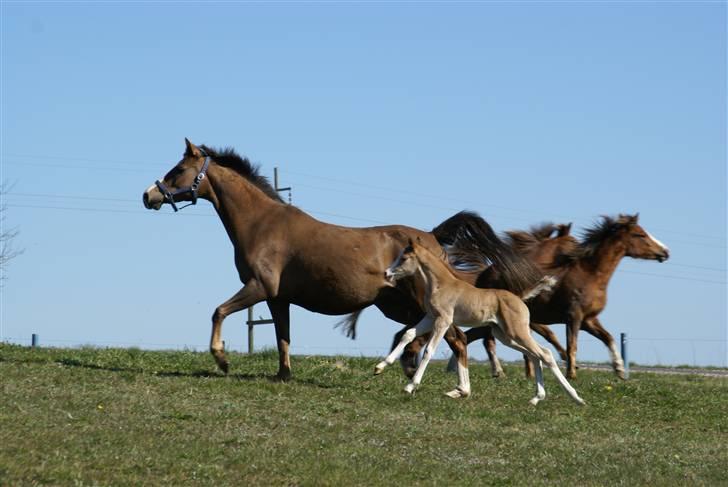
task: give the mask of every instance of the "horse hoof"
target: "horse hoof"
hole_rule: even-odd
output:
[[[461,398],[465,398],[469,396],[469,393],[468,393],[457,388],[449,392],[445,393],[445,395],[451,398],[456,399]]]
[[[229,370],[229,363],[226,361],[222,361],[217,363],[222,372],[226,375],[228,374]]]
[[[380,375],[384,370],[387,364],[382,362],[376,365],[374,371],[374,375]]]
[[[291,377],[291,373],[288,369],[283,371],[279,371],[276,375],[276,380],[282,382],[286,382],[290,381]]]
[[[537,405],[540,401],[540,398],[536,397],[535,397],[530,400],[529,399],[529,404],[533,405],[533,406]]]
[[[415,389],[415,385],[411,383],[410,383],[406,385],[404,389],[404,392],[411,395],[412,394],[413,394]]]

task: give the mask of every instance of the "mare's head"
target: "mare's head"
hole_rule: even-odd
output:
[[[420,263],[418,257],[417,252],[422,251],[422,247],[410,239],[407,247],[402,250],[398,256],[385,271],[385,278],[388,282],[393,283],[405,277],[414,275],[420,267]]]
[[[589,251],[590,247],[594,248],[602,242],[609,240],[624,246],[625,255],[633,258],[662,261],[669,259],[669,248],[654,237],[637,223],[639,214],[629,215],[622,214],[615,218],[604,216],[601,223],[595,227],[586,231],[583,246]]]
[[[203,196],[207,190],[206,172],[209,162],[209,157],[205,150],[194,145],[189,140],[185,139],[186,148],[182,158],[162,179],[157,181],[146,190],[143,195],[144,206],[148,209],[159,210],[164,203],[168,203],[177,211],[176,202],[188,201],[195,205],[198,195]]]

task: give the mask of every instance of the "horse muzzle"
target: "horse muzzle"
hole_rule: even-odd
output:
[[[159,210],[162,206],[164,202],[164,197],[156,186],[157,185],[153,185],[146,190],[143,194],[143,203],[146,209],[150,209]]]
[[[656,260],[661,263],[669,259],[669,251],[667,250],[665,250],[661,253],[657,254]]]

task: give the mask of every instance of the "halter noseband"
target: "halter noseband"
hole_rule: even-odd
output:
[[[163,196],[163,203],[168,203],[171,205],[175,212],[188,206],[197,204],[197,191],[201,183],[205,178],[210,162],[210,158],[208,154],[204,152],[201,153],[205,156],[205,161],[200,171],[195,178],[193,183],[188,187],[178,189],[174,191],[170,191],[163,182],[159,180],[155,181],[155,184]],[[188,204],[178,209],[174,199],[175,196],[189,194],[191,195],[191,202]]]

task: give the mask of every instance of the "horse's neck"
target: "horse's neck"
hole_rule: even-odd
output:
[[[265,216],[276,206],[283,204],[273,200],[242,176],[232,170],[212,164],[207,174],[214,193],[209,198],[220,218],[236,250],[246,251],[246,240],[254,236],[254,229]]]
[[[418,252],[418,258],[420,262],[420,268],[427,288],[430,294],[436,289],[451,280],[458,280],[450,272],[445,263],[437,258],[435,255],[429,252]]]
[[[599,245],[593,254],[583,259],[586,261],[587,268],[594,276],[597,285],[603,288],[606,288],[619,263],[626,253],[624,245],[619,240],[608,240]]]

